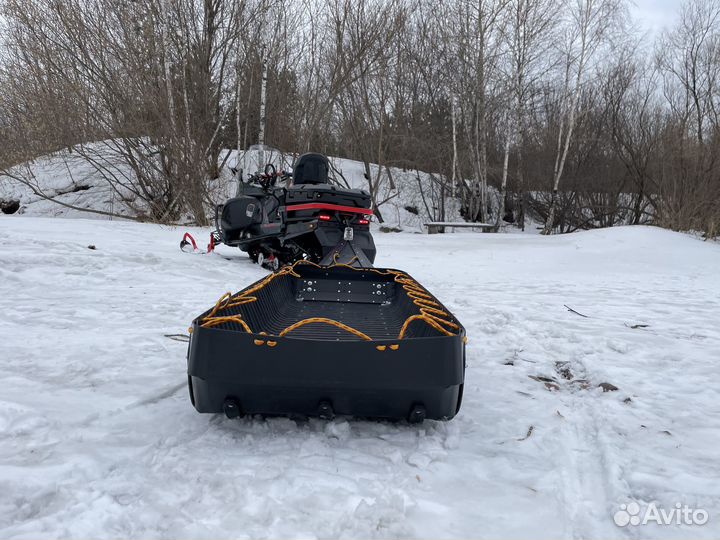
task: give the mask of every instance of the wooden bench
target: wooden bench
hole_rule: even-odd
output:
[[[484,230],[495,230],[497,225],[485,223],[463,222],[429,222],[424,224],[428,231],[428,234],[436,234],[442,232],[444,228],[449,228],[453,230],[456,228],[476,228]]]

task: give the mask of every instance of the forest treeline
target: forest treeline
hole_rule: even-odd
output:
[[[391,168],[432,172],[432,218],[443,219],[446,197],[458,197],[466,220],[500,223],[541,223],[546,233],[631,223],[649,223],[718,236],[720,223],[720,0],[688,0],[678,5],[677,24],[656,36],[646,36],[631,19],[626,0],[0,0],[0,170],[12,174],[13,166],[61,149],[72,149],[122,192],[143,201],[144,218],[170,222],[187,213],[205,225],[210,204],[207,183],[218,176],[225,148],[243,149],[258,141],[262,69],[267,72],[267,124],[264,141],[286,152],[316,151],[365,162],[368,187],[376,202],[393,182]],[[122,175],[110,164],[123,163]]]

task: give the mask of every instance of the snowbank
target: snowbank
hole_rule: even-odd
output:
[[[19,207],[16,213],[32,216],[57,217],[82,217],[88,219],[110,219],[107,216],[82,210],[96,210],[121,215],[132,215],[131,210],[122,202],[122,198],[130,195],[124,190],[116,191],[103,177],[94,166],[76,154],[64,151],[41,157],[12,169],[11,176],[0,175],[0,202],[18,201]],[[106,162],[107,173],[120,178],[130,174],[126,167],[119,163],[111,164]],[[52,200],[43,197],[33,192],[32,188],[19,181],[18,178],[33,185]]]
[[[130,191],[120,188],[119,192],[108,182],[107,177],[127,183],[133,178],[132,171],[101,142],[86,146],[85,151],[94,157],[97,163],[93,166],[75,152],[61,151],[14,168],[13,174],[33,183],[53,201],[39,196],[29,187],[8,176],[0,175],[0,203],[19,202],[18,214],[39,217],[47,216],[109,220],[114,218],[107,215],[84,212],[83,209],[100,211],[123,216],[132,216],[133,212],[128,206],[140,205]],[[390,167],[395,185],[393,190],[386,179],[381,184],[379,202],[385,201],[380,208],[387,227],[421,231],[424,222],[433,220],[433,204],[430,197],[431,175],[420,171],[406,171]],[[235,194],[237,187],[228,166],[237,164],[237,151],[230,151],[230,156],[223,152],[219,161],[225,164],[219,178],[210,182],[209,188],[212,199],[219,204]],[[344,179],[351,187],[369,190],[362,162],[331,157],[340,182]],[[461,221],[458,200],[453,198],[447,200],[446,221]],[[377,172],[377,164],[369,166],[374,179]],[[253,157],[245,153],[244,160],[251,162]],[[292,162],[292,156],[285,156],[286,161]],[[75,208],[57,204],[53,200]],[[126,198],[131,204],[124,204]]]

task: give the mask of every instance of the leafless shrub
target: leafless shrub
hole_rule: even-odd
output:
[[[268,72],[265,142],[293,155],[312,150],[359,160],[365,165],[365,183],[379,216],[388,202],[399,197],[401,186],[416,191],[419,212],[443,220],[452,206],[470,221],[514,222],[522,229],[528,216],[544,225],[545,233],[622,224],[654,223],[681,230],[693,229],[717,236],[720,219],[720,117],[717,105],[720,71],[720,6],[712,0],[685,0],[678,25],[660,37],[654,61],[648,61],[647,44],[626,24],[628,0],[386,0],[147,0],[0,0],[0,169],[51,199],[38,181],[18,172],[16,166],[61,149],[84,161],[140,219],[172,222],[189,215],[202,225],[220,190],[207,188],[220,174],[227,148],[243,149],[258,141],[262,68]],[[431,172],[430,180],[414,185],[414,170]]]

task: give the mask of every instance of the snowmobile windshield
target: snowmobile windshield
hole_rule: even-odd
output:
[[[252,145],[245,151],[239,154],[236,163],[235,167],[238,171],[242,170],[244,179],[255,174],[264,172],[267,165],[270,164],[278,171],[289,168],[291,157],[287,157],[279,150],[273,147],[265,145]]]

